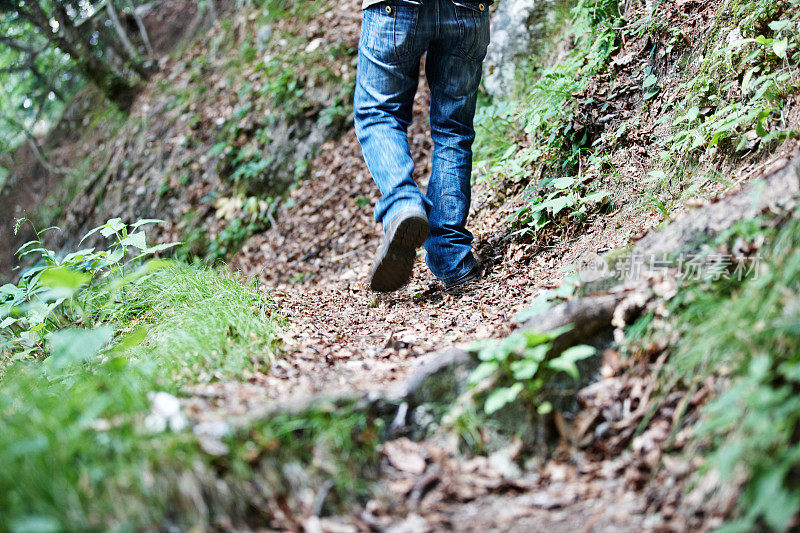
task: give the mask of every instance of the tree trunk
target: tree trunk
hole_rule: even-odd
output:
[[[45,12],[37,1],[32,1],[27,4],[27,9],[20,9],[20,13],[41,30],[44,36],[63,51],[69,54],[73,57],[82,73],[105,94],[108,99],[123,111],[129,110],[135,97],[138,87],[135,82],[119,74],[109,65],[96,56],[91,48],[82,38],[62,5],[58,1],[54,2],[53,17],[59,26],[58,31],[54,33],[50,26],[50,18]]]

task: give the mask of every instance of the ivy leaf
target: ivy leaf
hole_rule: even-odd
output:
[[[772,44],[773,40],[773,39],[768,38],[763,35],[759,35],[755,38],[755,42],[762,45],[766,46]]]
[[[467,381],[470,384],[477,384],[491,376],[499,367],[498,363],[491,361],[486,361],[478,365],[470,374]]]
[[[548,366],[554,370],[561,371],[566,373],[576,380],[579,378],[579,374],[576,362],[596,354],[596,348],[585,345],[578,345],[570,348],[566,350],[558,357],[548,362]]]
[[[502,387],[495,390],[488,396],[485,402],[484,407],[486,414],[491,414],[497,411],[506,405],[514,401],[524,387],[521,383],[516,383],[509,387]]]
[[[646,92],[644,98],[645,100],[649,100],[655,96],[660,92],[660,88],[656,87],[654,87]]]
[[[573,204],[572,203],[573,199],[571,195],[559,196],[549,199],[541,204],[541,209],[552,208],[553,215],[557,214],[569,205]]]
[[[525,337],[527,347],[531,347],[554,340],[564,333],[571,330],[574,327],[570,324],[545,332],[540,332],[533,328],[524,330],[520,333]]]
[[[784,19],[782,20],[773,21],[768,24],[769,28],[776,32],[781,31],[790,27],[792,23],[791,20]]]
[[[141,231],[130,234],[120,242],[120,245],[125,246],[132,246],[140,250],[144,250],[148,249],[146,241],[145,233]]]
[[[642,86],[645,90],[646,89],[653,86],[657,83],[658,79],[655,75],[651,74],[645,78],[645,79]]]
[[[556,189],[562,190],[571,187],[575,181],[574,177],[569,176],[567,177],[563,177],[555,179],[550,183]]]
[[[526,351],[526,358],[521,361],[515,361],[510,365],[510,369],[513,374],[515,379],[520,380],[528,380],[534,377],[539,368],[540,364],[549,348],[549,345],[540,345]]]
[[[100,232],[104,237],[108,237],[125,229],[126,225],[122,223],[120,218],[115,218],[110,220],[100,228]]]
[[[163,244],[158,244],[147,248],[143,251],[147,254],[151,254],[172,248],[179,245],[181,243],[161,243]]]
[[[788,39],[784,37],[783,39],[777,40],[772,43],[772,48],[775,55],[782,59],[787,59]]]
[[[131,229],[136,229],[141,226],[143,225],[163,222],[163,220],[157,219],[142,219],[131,225]]]
[[[609,191],[605,190],[599,190],[586,195],[582,199],[583,202],[596,202],[602,200],[610,195]]]
[[[769,133],[765,127],[764,122],[771,112],[768,110],[762,110],[759,114],[756,121],[756,133],[759,137],[763,139],[769,135]]]

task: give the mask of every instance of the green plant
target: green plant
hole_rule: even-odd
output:
[[[468,382],[474,386],[489,380],[493,380],[493,386],[483,402],[483,408],[486,414],[492,414],[515,400],[522,393],[529,402],[538,400],[537,396],[552,377],[558,373],[564,373],[577,380],[579,376],[576,362],[596,354],[594,347],[582,345],[569,348],[556,355],[552,353],[552,341],[571,329],[571,325],[544,333],[540,333],[530,329],[518,331],[499,341],[490,341],[482,345],[478,351],[478,358],[481,362],[469,376]],[[543,401],[537,405],[537,411],[541,414],[546,414],[553,409],[549,401]]]
[[[724,20],[717,23],[740,31],[738,38],[728,38],[725,45],[711,50],[699,59],[698,73],[683,84],[685,96],[678,106],[672,124],[673,132],[663,145],[662,166],[669,175],[689,173],[680,182],[705,174],[712,165],[700,163],[704,155],[719,153],[723,155],[757,153],[765,153],[787,138],[797,134],[790,127],[783,110],[788,97],[800,90],[800,80],[794,73],[794,66],[800,59],[800,40],[797,29],[800,22],[800,1],[791,0],[786,2],[743,3]]]
[[[585,220],[589,212],[608,197],[608,192],[603,190],[583,194],[584,188],[575,176],[565,176],[550,180],[537,188],[529,188],[524,195],[528,202],[515,212],[510,220],[520,227],[516,233],[536,235],[547,226],[565,217],[571,220],[581,221]]]
[[[755,270],[742,279],[731,274],[712,279],[686,281],[657,318],[651,312],[625,330],[634,346],[646,347],[659,342],[667,345],[669,356],[659,379],[663,396],[679,386],[690,388],[711,376],[722,375],[720,394],[702,411],[702,420],[695,431],[693,452],[699,450],[707,456],[702,471],[715,470],[721,474],[723,484],[743,481],[740,502],[740,516],[724,527],[723,531],[750,531],[764,527],[778,531],[786,530],[800,514],[800,461],[798,431],[800,424],[800,403],[796,394],[800,387],[800,255],[800,213],[796,211],[776,219],[748,220],[727,231],[712,243],[711,249],[731,249],[735,243],[745,248],[767,241],[757,253],[764,255]]]
[[[572,10],[573,20],[565,35],[576,42],[575,47],[563,61],[541,71],[522,99],[493,103],[480,109],[476,117],[476,139],[477,169],[489,176],[500,175],[506,182],[526,184],[525,203],[509,220],[523,233],[534,236],[551,223],[558,220],[583,221],[592,207],[596,207],[608,195],[603,191],[590,192],[581,175],[581,157],[590,149],[594,135],[591,128],[582,124],[575,95],[584,89],[592,77],[606,68],[611,55],[616,49],[617,33],[614,27],[619,16],[615,1],[583,1]],[[536,63],[521,67],[537,70]],[[537,172],[544,177],[534,179]]]
[[[117,218],[89,232],[83,239],[99,232],[103,237],[113,237],[114,245],[107,250],[88,248],[59,257],[55,252],[46,248],[42,239],[46,232],[58,228],[48,228],[36,232],[36,239],[25,244],[17,251],[20,259],[37,256],[41,259],[36,265],[24,271],[17,285],[7,284],[0,288],[0,345],[5,359],[17,360],[41,353],[46,339],[68,324],[79,323],[85,328],[91,328],[104,322],[108,313],[125,298],[126,284],[145,276],[161,266],[158,261],[142,264],[143,259],[170,248],[174,244],[148,245],[141,226],[159,221],[143,220],[129,226]],[[15,231],[27,220],[19,219]]]
[[[261,292],[226,274],[167,261],[151,261],[140,247],[140,224],[126,225],[116,219],[91,232],[112,239],[110,249],[88,249],[61,257],[44,245],[44,232],[22,250],[29,259],[41,259],[16,285],[2,286],[2,371],[0,375],[0,528],[15,531],[93,530],[210,529],[221,523],[249,524],[256,517],[263,524],[274,512],[270,502],[279,501],[300,513],[287,477],[287,465],[304,465],[303,491],[334,487],[324,506],[330,510],[364,492],[364,483],[377,464],[377,444],[382,422],[348,405],[330,406],[255,420],[242,427],[229,426],[212,453],[207,451],[180,404],[186,386],[218,380],[242,379],[247,372],[268,371],[280,319],[272,302]],[[176,412],[166,418],[156,409],[157,397],[180,405]],[[42,320],[40,304],[51,304],[63,298]],[[259,494],[241,505],[246,494]]]

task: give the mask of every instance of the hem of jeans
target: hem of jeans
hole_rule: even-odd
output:
[[[392,205],[385,213],[380,221],[384,228],[388,227],[399,214],[405,211],[415,211],[427,218],[427,212],[425,208],[424,202],[418,202],[411,200],[406,200],[404,201],[400,201],[398,206]]]
[[[447,287],[454,285],[461,281],[462,279],[467,277],[475,267],[478,263],[473,259],[465,268],[460,270],[456,275],[445,277],[439,277],[439,280]]]

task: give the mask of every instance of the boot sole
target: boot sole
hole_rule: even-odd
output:
[[[377,292],[390,292],[398,289],[407,283],[410,279],[416,254],[416,249],[422,246],[427,238],[429,231],[428,221],[422,217],[412,215],[400,222],[394,232],[380,249],[373,265],[370,276],[370,289]]]

